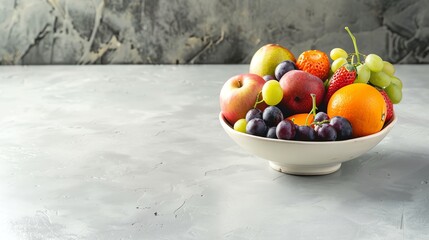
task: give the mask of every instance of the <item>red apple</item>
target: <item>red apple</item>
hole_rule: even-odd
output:
[[[282,103],[286,109],[292,113],[307,113],[311,111],[312,107],[312,99],[311,95],[312,93],[316,95],[316,105],[318,106],[322,103],[325,93],[325,88],[322,80],[319,78],[307,72],[300,70],[293,70],[286,73],[279,81],[281,86],[283,90],[283,96]]]
[[[255,74],[241,74],[232,77],[225,82],[221,90],[220,95],[220,105],[221,111],[223,115],[228,121],[232,125],[238,120],[245,117],[246,113],[253,108],[259,93],[261,91],[265,81],[263,78]],[[257,108],[259,108],[264,107],[260,104],[258,104]]]

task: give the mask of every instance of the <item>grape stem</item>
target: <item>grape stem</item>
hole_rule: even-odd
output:
[[[356,39],[348,27],[345,27],[346,32],[347,31],[351,38],[354,46],[355,52],[355,54],[357,58],[358,63],[360,63],[360,53],[359,53],[356,41]],[[352,60],[352,65],[353,63],[353,58]]]
[[[312,125],[321,125],[325,123],[329,123],[331,121],[329,120],[322,120],[324,121],[314,122],[313,121]]]
[[[305,126],[309,126],[308,121],[311,114],[313,114],[313,120],[315,117],[317,109],[316,102],[316,95],[313,93],[309,94],[311,95],[312,101],[312,108],[310,112],[308,114],[306,118],[305,125]]]
[[[260,103],[264,102],[263,97],[260,101],[259,99],[262,92],[263,91],[260,91],[257,96],[256,99],[255,103],[253,107],[253,108],[257,108],[255,107]]]

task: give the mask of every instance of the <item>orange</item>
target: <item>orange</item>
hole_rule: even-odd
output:
[[[353,133],[353,137],[359,137],[369,135],[380,131],[384,124],[387,112],[386,105],[383,96],[377,89],[370,85],[363,83],[354,83],[341,88],[334,93],[330,99],[327,106],[327,113],[330,118],[337,116],[341,116],[347,119],[351,124]]]
[[[287,117],[287,119],[291,120],[297,125],[301,126],[305,126],[306,125],[306,121],[307,119],[308,113],[298,113],[300,114],[295,114],[291,116]],[[312,114],[310,114],[308,118],[307,126],[308,125],[309,125],[313,122],[314,118],[314,115]]]
[[[329,73],[330,69],[330,65],[329,58],[327,54],[319,50],[308,50],[300,54],[296,62],[296,64],[297,68],[312,74],[318,77],[323,81],[328,78]]]

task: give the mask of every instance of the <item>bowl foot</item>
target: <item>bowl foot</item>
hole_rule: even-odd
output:
[[[341,163],[337,163],[320,165],[295,165],[278,163],[278,162],[269,161],[270,167],[280,172],[281,172],[294,175],[324,175],[332,173],[336,171],[341,168]]]

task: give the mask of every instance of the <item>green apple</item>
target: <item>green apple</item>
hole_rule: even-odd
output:
[[[282,61],[290,60],[294,62],[296,61],[296,59],[292,52],[288,49],[278,44],[267,44],[262,47],[256,51],[251,60],[249,72],[258,75],[262,77],[266,75],[270,75],[275,76],[275,69],[279,63],[284,62]]]

